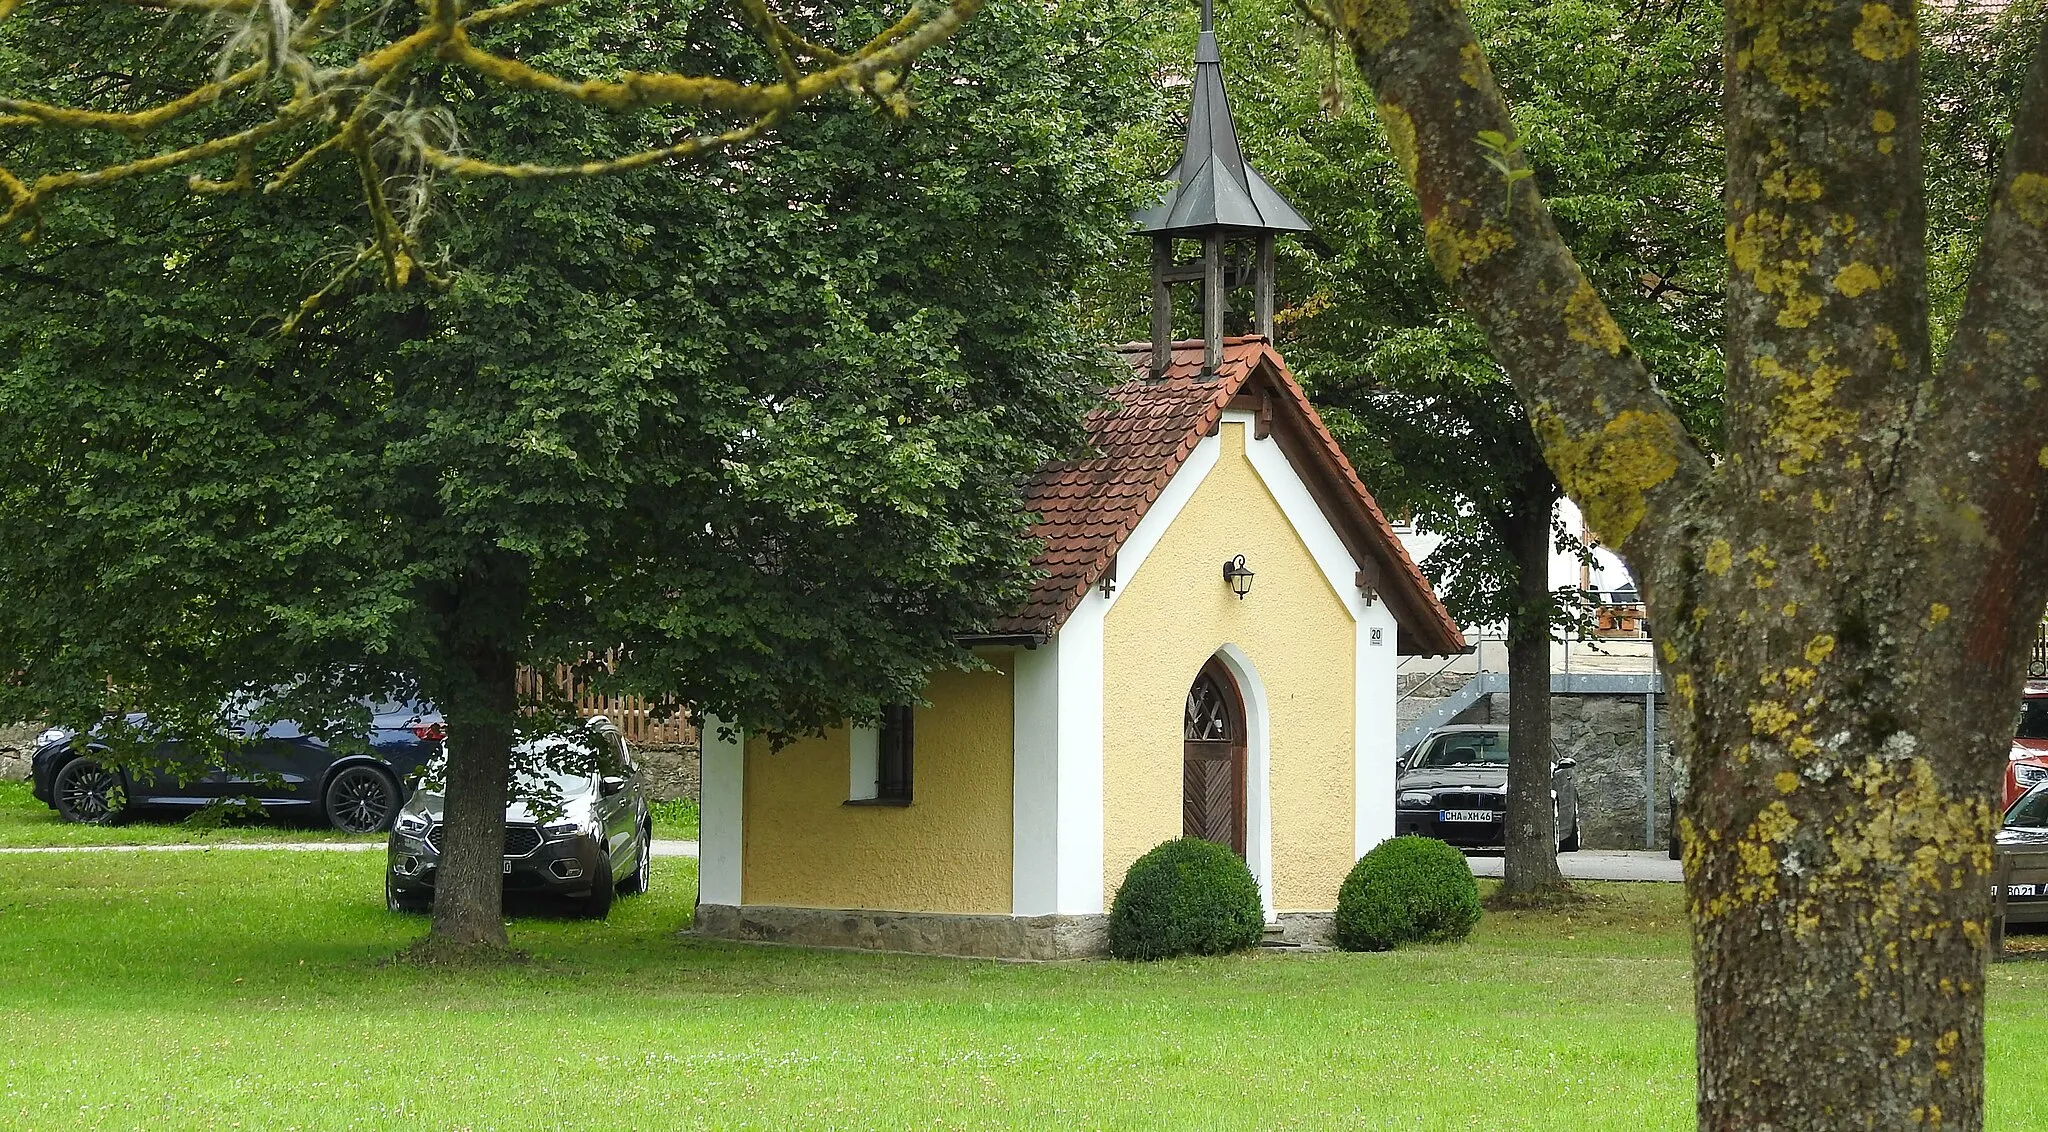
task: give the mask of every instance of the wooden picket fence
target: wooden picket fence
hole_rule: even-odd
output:
[[[532,668],[522,667],[519,674],[519,692],[522,700],[537,698],[551,685],[555,690],[566,689],[573,698],[576,709],[583,719],[602,714],[619,728],[629,744],[645,746],[695,746],[698,732],[686,711],[678,710],[664,718],[658,718],[654,705],[639,697],[603,695],[592,691],[585,680],[578,679],[568,666],[558,666],[550,677]]]

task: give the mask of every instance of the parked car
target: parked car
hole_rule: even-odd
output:
[[[429,705],[412,702],[373,702],[366,750],[354,746],[341,751],[293,721],[259,722],[245,717],[234,723],[238,738],[247,743],[240,766],[232,769],[154,770],[136,773],[108,764],[104,726],[84,732],[56,727],[38,735],[31,763],[32,793],[66,821],[105,825],[135,811],[153,809],[195,809],[230,798],[253,797],[268,812],[314,812],[334,828],[356,834],[386,830],[403,802],[402,784],[440,751],[444,725],[441,715]],[[151,758],[179,762],[181,740],[167,736],[152,752]],[[125,726],[147,730],[148,720],[140,714],[125,717]]]
[[[506,893],[535,893],[569,897],[584,917],[607,917],[615,894],[635,895],[648,891],[651,868],[651,817],[642,781],[622,735],[601,716],[587,725],[600,748],[591,774],[545,765],[517,776],[505,814],[503,883]],[[431,765],[395,821],[387,844],[386,901],[392,912],[423,911],[431,907],[445,835],[441,765]],[[573,762],[586,753],[576,737],[554,736],[525,745],[519,751],[534,764]]]
[[[1396,832],[1437,838],[1461,847],[1496,847],[1504,845],[1509,732],[1507,727],[1466,725],[1433,730],[1399,766],[1396,783]],[[1555,760],[1551,768],[1553,813],[1561,852],[1577,851],[1582,843],[1574,775],[1575,761],[1569,757]]]
[[[2009,807],[2032,787],[2048,779],[2048,680],[2029,680],[2026,686],[2003,781],[2002,804]]]
[[[1999,850],[2020,849],[2048,849],[2048,779],[2038,782],[2008,808],[1996,837],[1996,845]],[[2007,924],[2048,923],[2048,885],[2014,883],[2008,886],[2007,896]]]

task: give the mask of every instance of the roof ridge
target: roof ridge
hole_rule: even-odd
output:
[[[1214,431],[1232,400],[1264,369],[1291,428],[1306,444],[1289,459],[1317,492],[1319,509],[1340,529],[1358,566],[1406,610],[1418,643],[1438,652],[1464,644],[1460,633],[1274,347],[1263,335],[1226,338],[1223,362],[1213,375],[1200,374],[1200,357],[1176,357],[1165,380],[1146,380],[1143,369],[1150,342],[1119,347],[1133,374],[1109,388],[1104,406],[1088,413],[1088,458],[1048,461],[1027,481],[1025,504],[1037,517],[1031,532],[1041,543],[1033,563],[1043,573],[1020,610],[999,624],[999,636],[1046,636],[1056,632],[1111,566],[1115,556],[1205,437]],[[1200,339],[1187,341],[1185,351],[1202,350]]]

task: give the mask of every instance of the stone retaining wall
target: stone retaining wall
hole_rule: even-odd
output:
[[[1669,790],[1673,780],[1668,708],[1660,696],[1655,719],[1657,742],[1655,839],[1644,845],[1644,696],[1553,696],[1552,703],[1554,744],[1558,754],[1574,757],[1584,847],[1590,849],[1663,849],[1670,822]]]
[[[639,767],[650,800],[698,799],[700,784],[699,752],[697,746],[634,745],[631,752]]]
[[[1646,847],[1643,838],[1643,696],[1638,694],[1553,695],[1551,702],[1554,755],[1574,757],[1584,849],[1657,849],[1665,847],[1671,817],[1668,796],[1673,774],[1669,712],[1664,696],[1657,699],[1656,839]],[[1509,695],[1500,693],[1480,698],[1452,724],[1510,725]]]
[[[31,772],[31,759],[34,747],[34,737],[45,728],[42,723],[21,723],[0,728],[0,781],[15,781],[29,779]]]

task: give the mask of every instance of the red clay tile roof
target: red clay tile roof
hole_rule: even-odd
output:
[[[1150,344],[1130,344],[1119,349],[1135,375],[1107,392],[1108,403],[1087,416],[1090,458],[1046,463],[1025,486],[1026,506],[1040,518],[1031,531],[1043,546],[1033,563],[1044,573],[1023,608],[996,628],[999,635],[1051,635],[1094,586],[1156,498],[1238,395],[1271,396],[1276,435],[1357,561],[1360,570],[1388,600],[1401,626],[1401,652],[1433,654],[1463,650],[1463,638],[1278,355],[1262,336],[1225,339],[1224,359],[1215,378],[1202,379],[1200,341],[1174,343],[1171,368],[1160,382],[1147,379]]]

